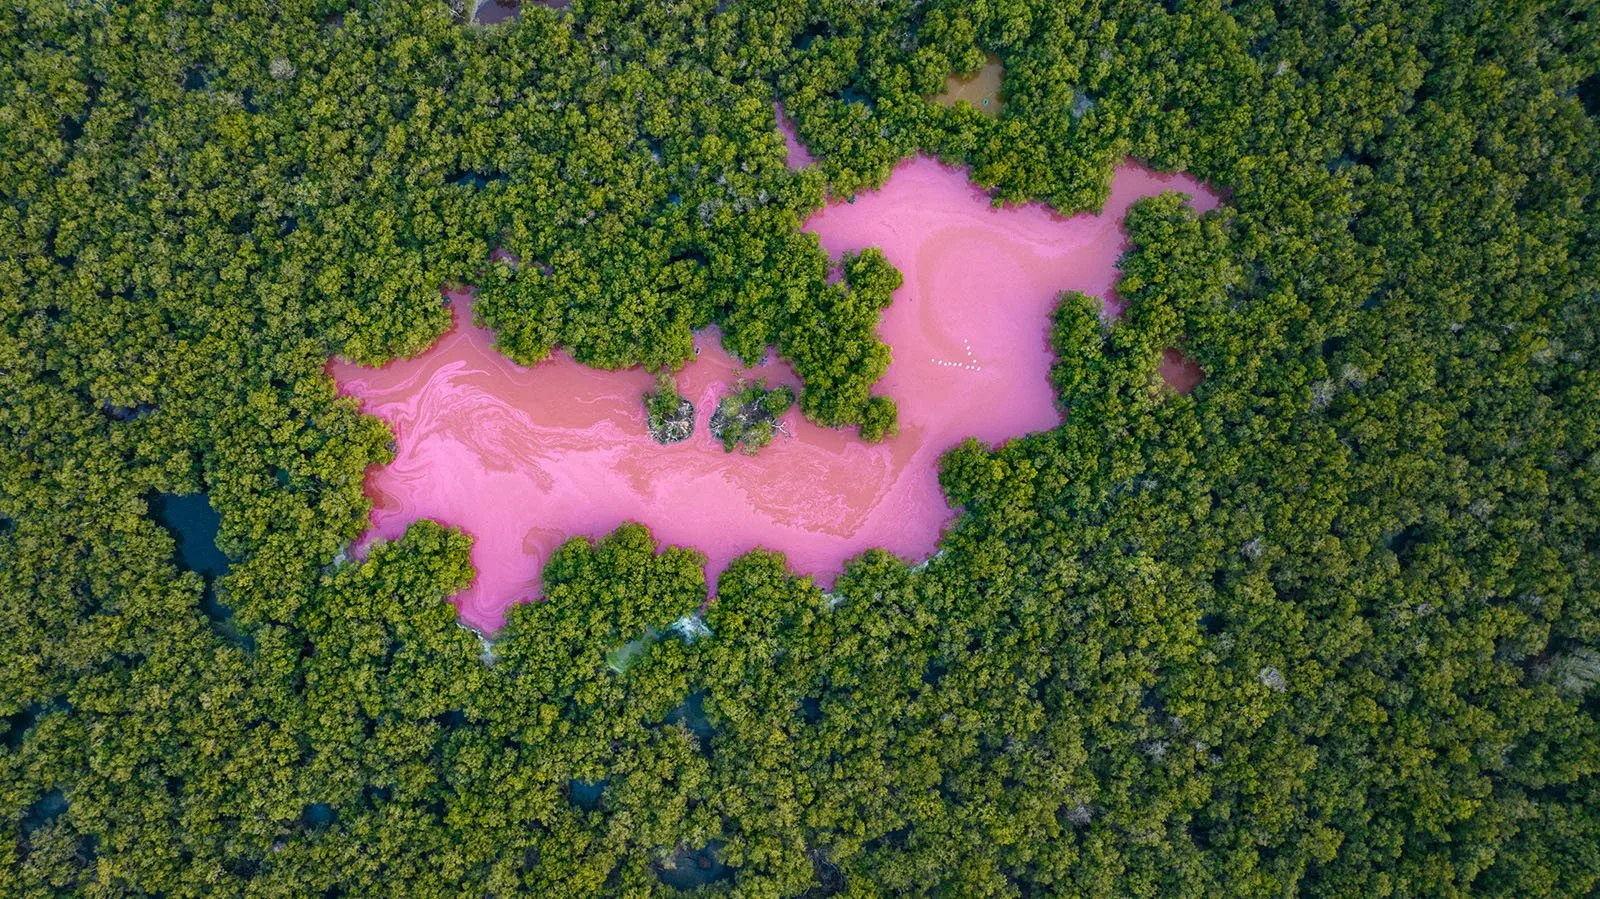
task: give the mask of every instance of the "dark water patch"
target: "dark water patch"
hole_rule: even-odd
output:
[[[95,834],[87,834],[82,837],[78,843],[74,856],[80,871],[87,871],[96,867],[100,842],[99,836]]]
[[[23,709],[4,718],[6,729],[0,736],[0,744],[11,750],[19,748],[26,736],[27,731],[37,724],[40,718],[50,713],[63,713],[71,710],[70,702],[62,695],[47,702],[31,704]]]
[[[938,686],[948,672],[949,667],[940,660],[933,660],[928,663],[923,672],[921,678],[923,684],[931,688]]]
[[[0,744],[10,751],[19,748],[27,732],[36,723],[38,712],[36,706],[31,706],[20,711],[7,716],[3,719],[5,727],[4,733],[0,735]]]
[[[16,529],[16,523],[14,519],[4,516],[0,516],[0,535],[6,535],[12,532]]]
[[[727,866],[721,859],[722,842],[714,840],[699,850],[681,847],[665,862],[655,866],[656,877],[664,884],[678,890],[692,890],[702,886],[732,878],[735,870]]]
[[[392,789],[388,787],[372,786],[370,785],[363,788],[362,795],[370,805],[375,806],[388,802],[392,796]]]
[[[246,235],[252,231],[254,224],[254,214],[252,209],[242,209],[230,219],[228,226],[229,233],[236,235]]]
[[[668,725],[678,725],[684,727],[697,739],[701,754],[710,757],[712,753],[712,741],[715,731],[704,709],[705,691],[695,691],[686,698],[685,702],[668,714],[665,720]]]
[[[81,137],[91,114],[97,103],[104,85],[100,79],[90,76],[86,81],[86,102],[81,112],[75,115],[63,115],[58,122],[63,139],[70,143]],[[54,234],[52,232],[51,241],[53,243]]]
[[[852,84],[843,89],[836,95],[838,100],[847,104],[853,104],[862,106],[869,112],[875,112],[876,107],[875,100],[868,94],[860,90],[857,86]]]
[[[254,877],[259,873],[261,860],[252,856],[241,856],[226,860],[222,864],[223,869],[233,876],[242,879],[249,879]]]
[[[484,25],[494,25],[514,21],[520,16],[522,4],[520,0],[482,0],[477,7],[473,15],[473,22]]]
[[[837,865],[832,862],[825,850],[813,850],[809,853],[813,866],[813,871],[816,884],[800,895],[805,899],[818,899],[843,893],[847,885],[843,873]]]
[[[568,782],[568,799],[572,804],[585,811],[594,811],[598,809],[605,789],[609,782],[607,778],[591,782],[573,779]]]
[[[1412,525],[1384,535],[1383,540],[1385,546],[1403,561],[1425,537],[1422,526]]]
[[[331,805],[323,802],[317,802],[306,805],[300,818],[305,826],[313,830],[323,830],[337,821],[337,813]]]
[[[254,638],[240,631],[234,622],[234,611],[221,600],[217,593],[215,580],[229,572],[230,562],[215,544],[221,517],[212,507],[206,494],[177,494],[159,493],[147,499],[153,518],[171,533],[176,543],[177,563],[180,568],[200,574],[205,582],[200,608],[215,632],[225,639],[249,651],[255,648]]]
[[[797,715],[806,723],[814,725],[820,723],[823,717],[822,705],[820,699],[816,697],[803,697],[798,704]]]
[[[54,789],[27,809],[21,823],[21,829],[24,835],[29,834],[57,819],[69,809],[69,803],[61,789]]]
[[[672,265],[680,263],[686,263],[699,268],[710,269],[710,261],[705,252],[697,248],[689,248],[674,253],[669,259],[668,264]]]
[[[209,81],[209,77],[201,66],[190,66],[182,71],[179,78],[179,86],[186,91],[199,91],[204,89]]]
[[[1226,625],[1226,619],[1222,615],[1215,613],[1206,613],[1199,616],[1197,620],[1197,627],[1205,635],[1214,637],[1222,633]]]
[[[1157,717],[1164,713],[1166,708],[1164,700],[1160,694],[1154,689],[1147,688],[1140,691],[1139,705],[1140,709],[1152,714],[1152,717]]]
[[[1346,152],[1335,158],[1326,165],[1327,170],[1334,175],[1360,167],[1370,170],[1374,170],[1379,166],[1381,161],[1376,157],[1367,152]]]
[[[456,186],[466,187],[476,190],[485,189],[489,184],[506,181],[508,176],[503,173],[485,173],[473,170],[453,172],[446,176],[446,181]]]
[[[202,613],[217,634],[237,646],[252,653],[256,647],[255,637],[240,630],[235,622],[233,609],[219,600],[213,585],[208,584],[203,594],[200,608]]]
[[[868,852],[878,852],[886,850],[897,850],[905,848],[910,832],[910,826],[905,826],[883,834],[866,842],[863,848]]]
[[[822,37],[828,36],[831,32],[826,22],[813,22],[801,31],[795,34],[791,42],[792,47],[803,52],[808,51],[816,40]]]
[[[151,512],[156,521],[173,535],[180,567],[200,574],[208,580],[224,575],[229,571],[230,561],[217,547],[216,540],[220,525],[220,516],[213,508],[207,495],[202,493],[188,494],[159,493],[152,496],[148,501]]]
[[[1579,101],[1586,113],[1591,116],[1600,117],[1600,74],[1596,74],[1578,83],[1576,94]]]
[[[435,717],[434,720],[446,729],[453,729],[458,728],[466,724],[467,720],[465,713],[461,710],[449,710]]]
[[[156,407],[153,403],[142,402],[129,406],[117,405],[105,400],[101,405],[101,412],[110,419],[117,422],[128,422],[143,418],[155,411]]]

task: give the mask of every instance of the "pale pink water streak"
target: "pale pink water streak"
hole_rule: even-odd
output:
[[[969,435],[993,443],[1057,425],[1060,420],[1049,384],[1048,318],[1060,291],[1074,289],[1109,299],[1124,238],[1120,221],[1133,200],[1174,188],[1191,194],[1202,211],[1216,206],[1216,196],[1190,177],[1158,174],[1132,164],[1119,169],[1103,213],[1062,217],[1039,205],[999,209],[959,171],[921,158],[901,165],[881,190],[820,210],[807,224],[831,255],[876,245],[906,277],[879,329],[894,358],[878,389],[899,403],[900,434],[880,444],[866,444],[852,433],[818,428],[792,412],[785,418],[793,438],[779,437],[756,457],[724,453],[706,431],[717,398],[740,375],[798,385],[787,365],[775,362],[744,370],[721,350],[714,332],[697,335],[700,356],[677,377],[681,392],[696,404],[695,435],[679,445],[659,446],[646,433],[641,398],[652,379],[639,369],[611,373],[582,367],[562,353],[530,369],[515,365],[494,350],[492,334],[461,320],[466,297],[457,295],[457,327],[424,354],[373,370],[338,361],[330,367],[341,389],[392,426],[398,446],[395,462],[369,472],[373,537],[396,538],[410,523],[426,517],[472,534],[476,581],[455,599],[464,622],[484,630],[498,628],[510,603],[536,597],[539,571],[552,549],[573,535],[597,537],[630,520],[646,524],[659,542],[694,547],[707,555],[712,579],[737,555],[757,547],[782,550],[792,568],[829,584],[846,559],[875,546],[912,560],[927,558],[953,514],[937,484],[937,460],[944,451]]]
[[[804,144],[798,138],[794,123],[786,116],[781,102],[775,104],[775,116],[784,139],[786,148],[786,163],[790,169],[799,169],[813,164],[815,159]]]

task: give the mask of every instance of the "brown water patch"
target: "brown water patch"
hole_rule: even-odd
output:
[[[958,101],[964,101],[986,116],[992,118],[998,118],[1004,104],[1001,95],[1004,73],[1003,65],[998,57],[991,54],[983,67],[971,75],[961,76],[953,73],[947,78],[945,90],[932,98],[933,102],[948,107],[954,107]]]
[[[473,21],[478,24],[491,25],[513,21],[519,18],[521,10],[527,6],[540,6],[555,10],[564,10],[570,7],[572,0],[480,0],[473,16]]]
[[[1160,375],[1167,385],[1180,394],[1188,394],[1204,380],[1206,374],[1199,365],[1174,348],[1166,348],[1163,353],[1158,369]]]
[[[479,24],[490,25],[503,23],[517,19],[521,10],[521,0],[481,0],[473,14],[473,21]]]
[[[492,252],[490,258],[492,263],[505,263],[514,270],[517,268],[520,263],[521,259],[519,255],[511,252],[502,246],[496,246]]]

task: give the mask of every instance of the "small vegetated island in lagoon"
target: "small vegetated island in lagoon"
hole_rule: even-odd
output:
[[[790,434],[780,419],[795,403],[794,391],[785,384],[769,389],[764,379],[751,383],[741,379],[718,403],[709,423],[709,430],[728,453],[736,449],[753,456],[778,434]]]
[[[693,435],[695,410],[693,403],[679,393],[674,379],[670,373],[661,373],[656,376],[655,388],[643,395],[646,413],[646,428],[653,440],[664,445],[680,442]]]
[[[1600,480],[1600,17],[1582,4],[969,3],[904,1],[192,3],[21,4],[0,25],[0,275],[0,801],[3,895],[990,896],[1587,896],[1600,889]],[[708,421],[741,380],[794,391],[782,434],[754,455],[724,452]]]

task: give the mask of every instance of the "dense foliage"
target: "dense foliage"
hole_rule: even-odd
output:
[[[795,399],[793,391],[786,385],[768,389],[764,378],[751,382],[742,379],[734,385],[729,393],[721,398],[708,424],[712,436],[721,442],[726,453],[737,449],[748,455],[753,455],[770,443],[782,425],[780,417],[793,406]]]
[[[1600,10],[1591,2],[1152,0],[734,0],[576,0],[566,13],[529,6],[518,23],[479,29],[440,3],[19,1],[0,17],[0,815],[3,895],[562,896],[666,894],[676,859],[715,857],[727,875],[702,889],[742,896],[1579,896],[1600,890],[1600,366]],[[440,284],[477,280],[480,313],[513,359],[534,360],[560,344],[591,365],[671,368],[689,358],[691,330],[713,322],[746,361],[773,345],[802,375],[804,415],[881,437],[894,426],[893,404],[870,393],[888,358],[872,329],[899,276],[872,251],[844,261],[842,281],[799,221],[824,198],[876,184],[918,149],[964,165],[1001,200],[1093,208],[1126,155],[1229,187],[1226,209],[1198,218],[1168,196],[1130,214],[1123,323],[1105,331],[1085,297],[1066,295],[1052,325],[1065,425],[994,449],[967,441],[945,457],[944,490],[965,510],[926,567],[868,552],[826,593],[759,552],[734,562],[708,595],[699,557],[627,526],[597,544],[569,543],[544,572],[549,602],[520,607],[492,641],[457,626],[446,597],[469,580],[468,537],[428,522],[355,562],[344,551],[364,526],[363,471],[390,458],[387,428],[338,397],[323,367],[331,353],[371,362],[421,350],[449,324]],[[208,494],[231,567],[214,582],[179,566],[153,497]],[[924,99],[995,53],[1006,67],[1000,116]],[[1162,389],[1154,366],[1177,345],[1209,374],[1189,397]],[[776,100],[821,163],[798,175],[784,168]],[[483,267],[497,245],[523,261]]]

